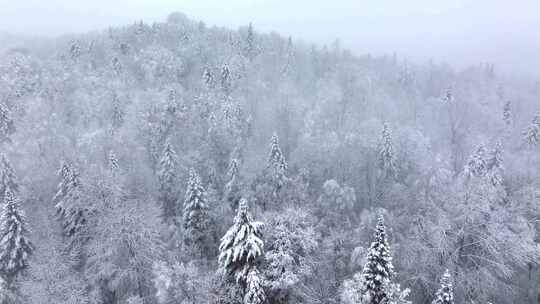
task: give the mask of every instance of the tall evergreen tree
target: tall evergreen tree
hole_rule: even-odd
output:
[[[240,190],[238,173],[239,173],[238,163],[237,159],[233,158],[230,163],[228,168],[227,175],[228,180],[225,185],[224,190],[224,196],[225,198],[233,209],[236,209],[238,202],[240,199]]]
[[[19,272],[28,267],[28,260],[34,248],[28,238],[29,230],[28,230],[24,213],[20,208],[18,200],[12,191],[8,188],[5,193],[4,204],[2,213],[0,217],[0,275],[8,282],[12,282]]]
[[[279,145],[279,141],[278,137],[276,133],[274,133],[271,139],[270,153],[268,159],[266,168],[272,182],[273,182],[276,193],[284,186],[288,180],[287,173],[288,165],[283,154]]]
[[[194,169],[190,169],[188,183],[183,208],[184,243],[189,248],[202,255],[206,255],[210,254],[211,247],[210,240],[210,221],[207,202],[206,199],[206,192],[203,186],[202,186],[200,178]]]
[[[443,275],[440,282],[441,286],[439,290],[435,293],[435,298],[432,302],[432,304],[452,304],[454,303],[453,294],[453,288],[451,280],[451,276],[449,270],[447,269]]]
[[[221,86],[223,93],[227,96],[229,96],[231,91],[232,85],[232,77],[230,69],[228,65],[224,64],[221,69]]]
[[[522,133],[523,142],[530,148],[534,148],[540,144],[540,113],[537,113],[533,119],[531,123]]]
[[[248,26],[247,31],[244,50],[244,56],[250,61],[252,61],[255,57],[257,53],[257,48],[255,44],[255,35],[252,23],[251,22]]]
[[[117,159],[116,155],[113,150],[110,150],[108,156],[108,167],[109,171],[113,174],[119,169],[118,159]]]
[[[0,103],[0,143],[6,142],[10,142],[10,135],[14,133],[15,132],[15,128],[13,120],[11,114],[11,112],[6,105]]]
[[[388,292],[386,289],[389,284],[394,272],[393,268],[392,259],[390,252],[390,247],[387,240],[386,230],[383,217],[379,216],[374,235],[374,241],[372,242],[368,252],[367,261],[362,271],[363,295],[366,304],[384,304],[388,299]]]
[[[68,162],[64,161],[63,161],[61,165],[61,166],[57,172],[57,176],[59,177],[60,181],[57,186],[57,191],[54,196],[52,201],[56,204],[57,203],[64,198],[68,191],[71,189],[72,185],[72,176],[71,167]]]
[[[504,181],[503,177],[504,173],[503,152],[502,144],[499,140],[495,146],[495,148],[491,151],[488,159],[487,160],[487,164],[488,172],[487,174],[490,181],[494,186],[501,186]]]
[[[258,270],[254,266],[254,268],[250,270],[247,276],[246,282],[246,286],[244,298],[244,304],[261,304],[265,302],[266,298],[265,291],[264,292],[261,276]]]
[[[63,228],[64,235],[70,237],[74,236],[81,231],[86,225],[88,208],[84,205],[82,188],[78,171],[74,166],[70,165],[67,175],[62,177],[57,194],[54,199],[56,203],[55,207]],[[64,170],[59,173],[63,174]]]
[[[263,223],[254,221],[248,209],[248,205],[246,199],[242,198],[239,203],[238,211],[233,224],[222,238],[219,248],[219,256],[218,260],[220,269],[225,273],[234,276],[237,282],[244,286],[247,282],[250,272],[256,265],[259,258],[263,255],[264,249],[264,243],[262,239],[262,233]]]
[[[207,89],[210,89],[214,87],[215,83],[215,81],[214,76],[210,67],[206,66],[203,71],[203,73],[202,77],[203,83]]]
[[[379,168],[383,179],[391,179],[395,178],[397,173],[397,169],[395,163],[395,155],[394,157],[392,138],[391,131],[388,124],[384,123],[379,146]]]
[[[159,200],[162,206],[162,215],[165,220],[173,219],[178,215],[177,196],[176,184],[177,180],[176,172],[177,160],[177,155],[173,148],[171,142],[167,141],[161,157],[158,173],[159,185]]]
[[[512,117],[511,102],[509,101],[507,101],[504,106],[503,109],[503,120],[505,124],[505,125],[510,126],[512,123]]]
[[[124,116],[125,116],[123,107],[117,94],[115,93],[113,97],[112,104],[112,109],[111,120],[112,128],[113,132],[115,132],[123,125],[124,121]]]
[[[6,190],[9,189],[15,193],[18,193],[19,187],[16,174],[9,161],[3,153],[0,157],[0,198],[2,198]]]
[[[488,169],[488,165],[486,159],[486,150],[484,145],[480,144],[476,149],[472,155],[470,156],[469,160],[465,166],[464,171],[465,176],[469,178],[474,176],[475,177],[484,177],[487,173]]]

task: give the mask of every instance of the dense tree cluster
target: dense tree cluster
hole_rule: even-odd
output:
[[[174,12],[166,21],[149,24],[142,22],[97,32],[44,39],[38,44],[21,39],[21,46],[0,56],[0,193],[3,213],[0,217],[0,303],[182,304],[187,303],[237,304],[320,304],[499,303],[534,303],[540,293],[539,243],[540,215],[540,121],[537,91],[532,80],[497,74],[492,64],[482,64],[458,71],[437,63],[414,64],[397,56],[354,55],[336,43],[325,46],[311,45],[277,35],[258,33],[254,24],[234,30],[211,27]]]

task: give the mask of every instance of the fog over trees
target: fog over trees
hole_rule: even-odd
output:
[[[210,26],[174,12],[164,21],[150,24],[142,21],[101,31],[35,39],[6,35],[0,64],[0,303],[59,304],[367,304],[452,303],[483,304],[540,303],[540,80],[500,72],[495,64],[483,63],[460,69],[432,62],[419,64],[398,56],[357,55],[337,44],[319,45],[257,30],[256,22],[234,29]]]

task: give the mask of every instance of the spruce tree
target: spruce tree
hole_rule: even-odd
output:
[[[432,302],[432,304],[452,304],[454,303],[453,294],[453,288],[451,280],[451,276],[449,270],[447,269],[443,275],[440,282],[441,286],[435,295],[435,299]]]
[[[215,83],[214,76],[211,69],[207,66],[206,66],[203,71],[203,73],[202,77],[203,83],[207,89],[210,89],[214,87],[214,81]]]
[[[112,129],[114,133],[116,131],[123,125],[124,121],[124,116],[125,116],[124,112],[123,107],[117,94],[114,94],[112,102],[112,110],[111,119]]]
[[[362,289],[366,304],[384,304],[388,299],[388,292],[386,289],[394,272],[393,267],[389,244],[388,245],[383,217],[379,216],[374,235],[374,241],[372,242],[368,252],[367,261],[362,272],[362,280],[363,284]]]
[[[244,304],[261,304],[265,302],[266,298],[265,291],[264,292],[261,276],[257,268],[253,268],[248,274],[246,280],[246,285],[244,299]]]
[[[269,157],[267,163],[267,171],[269,175],[270,173],[270,178],[274,185],[275,192],[279,191],[286,183],[288,180],[287,173],[288,165],[283,154],[279,145],[279,141],[278,137],[276,133],[274,133],[271,139],[271,144]]]
[[[486,159],[486,150],[484,145],[480,144],[476,149],[474,153],[470,156],[469,160],[465,166],[464,171],[465,176],[469,178],[473,176],[476,177],[482,177],[486,175],[488,170],[488,165]]]
[[[0,198],[2,198],[6,190],[9,189],[15,193],[18,193],[19,188],[16,174],[9,161],[3,153],[0,157]]]
[[[219,248],[219,255],[218,260],[220,269],[226,274],[234,276],[237,282],[244,286],[247,283],[250,272],[255,267],[258,260],[263,254],[264,248],[264,243],[262,239],[262,230],[263,224],[260,222],[253,221],[252,217],[248,210],[248,205],[246,199],[242,198],[239,203],[238,211],[233,224],[222,238]]]
[[[210,245],[209,240],[210,235],[209,230],[210,226],[208,207],[206,199],[206,192],[203,186],[202,186],[200,178],[194,169],[190,169],[188,183],[183,208],[184,244],[189,248],[202,255],[209,254]]]
[[[512,119],[511,102],[509,101],[507,101],[504,106],[503,109],[503,120],[505,124],[505,125],[510,126],[512,123]]]
[[[537,114],[536,114],[531,123],[522,133],[524,143],[530,148],[533,148],[540,144],[540,113],[539,113]]]
[[[255,57],[257,52],[255,42],[255,35],[252,23],[250,23],[247,30],[246,40],[245,41],[244,56],[250,61],[252,61]]]
[[[487,161],[488,173],[488,177],[492,185],[497,186],[501,186],[504,181],[503,177],[504,171],[502,142],[498,141],[495,146],[495,147],[491,152]]]
[[[224,196],[229,203],[233,210],[236,209],[238,202],[240,198],[240,190],[238,174],[239,172],[238,163],[237,159],[233,158],[230,163],[228,168],[227,175],[228,180],[224,188]]]
[[[71,167],[68,162],[63,161],[65,162],[62,162],[61,166],[57,172],[57,176],[60,178],[60,182],[57,186],[57,191],[54,196],[52,201],[56,204],[57,203],[64,198],[67,193],[71,188],[72,184],[72,176]]]
[[[174,219],[178,214],[176,186],[177,178],[176,173],[177,159],[177,155],[173,148],[171,142],[167,141],[161,157],[158,171],[159,189],[159,200],[162,206],[162,215],[165,220]]]
[[[15,132],[15,128],[11,113],[7,106],[1,103],[0,104],[0,143],[6,142],[10,142],[10,135],[14,133]]]
[[[388,125],[384,123],[379,146],[379,168],[383,179],[395,179],[397,171],[395,163],[395,155],[394,157],[392,138],[391,131]]]
[[[58,191],[55,200],[56,204],[55,206],[57,214],[62,224],[63,231],[65,236],[70,237],[74,236],[80,232],[86,226],[88,209],[83,204],[83,194],[78,171],[76,168],[70,165],[67,176],[63,177],[62,181],[60,182]]]
[[[221,86],[223,93],[227,96],[229,96],[231,91],[232,83],[232,77],[231,72],[228,65],[224,64],[221,69]]]
[[[113,174],[118,171],[119,167],[118,160],[113,150],[110,150],[108,156],[108,168],[111,173],[112,174]]]
[[[2,213],[0,217],[0,275],[10,283],[18,274],[28,266],[28,260],[34,248],[28,238],[29,230],[28,230],[24,213],[20,208],[18,200],[13,192],[8,188],[5,193],[4,204]]]

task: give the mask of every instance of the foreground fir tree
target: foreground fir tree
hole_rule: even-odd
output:
[[[6,156],[3,153],[0,157],[0,198],[2,198],[6,190],[9,189],[15,193],[17,193],[19,189],[17,178],[15,172]]]
[[[28,260],[32,252],[32,245],[28,238],[29,231],[25,219],[24,213],[20,208],[19,201],[11,190],[7,189],[5,193],[4,204],[3,210],[0,219],[0,275],[9,283],[23,270],[28,266]]]
[[[433,300],[432,304],[452,304],[454,303],[453,294],[453,288],[451,280],[451,276],[449,270],[447,269],[443,275],[440,282],[441,286],[439,290],[437,291],[435,295],[435,299]]]
[[[177,155],[169,141],[167,141],[160,160],[158,175],[159,183],[159,200],[161,203],[162,215],[165,221],[176,218],[178,209],[177,204],[176,181],[177,181],[176,174]]]
[[[15,129],[12,117],[11,118],[11,113],[7,106],[1,103],[0,104],[0,143],[6,142],[10,142],[10,135],[14,133]]]
[[[206,197],[206,192],[201,182],[200,178],[193,168],[189,173],[189,178],[184,202],[183,209],[184,243],[189,248],[202,255],[206,255],[210,254],[211,247],[210,240],[210,224],[208,208]]]
[[[374,240],[371,245],[368,252],[367,261],[362,272],[363,292],[362,299],[364,304],[380,304],[387,303],[389,296],[387,286],[389,286],[391,278],[394,272],[393,267],[389,244],[388,245],[383,217],[379,216],[374,236]]]
[[[388,125],[386,123],[383,125],[383,129],[381,135],[379,151],[379,168],[381,175],[383,179],[393,179],[396,177],[397,171],[395,163],[395,158],[393,150],[392,138],[391,131]]]
[[[238,283],[242,284],[246,284],[250,272],[256,265],[257,261],[264,251],[264,243],[262,239],[262,232],[263,224],[260,222],[253,221],[252,217],[248,210],[248,205],[246,199],[241,199],[239,203],[238,211],[233,224],[222,238],[219,248],[219,255],[218,260],[220,268],[225,274],[233,275]]]

